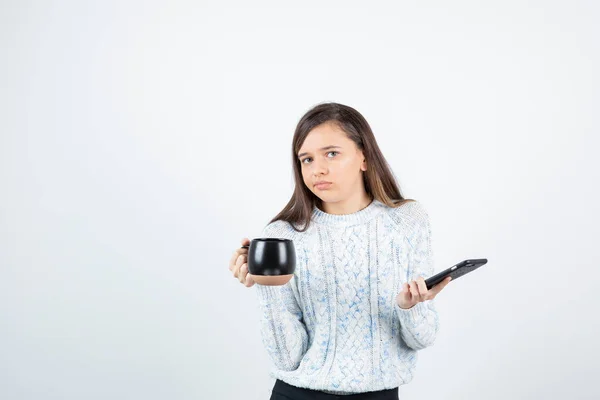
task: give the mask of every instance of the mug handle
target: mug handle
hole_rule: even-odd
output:
[[[249,245],[243,245],[245,246],[241,246],[241,248],[249,249]]]

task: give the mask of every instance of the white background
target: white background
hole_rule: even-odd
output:
[[[430,213],[436,272],[467,258],[489,258],[487,266],[450,284],[437,298],[442,327],[435,345],[420,352],[414,380],[400,388],[400,399],[597,399],[600,348],[598,307],[599,173],[600,6],[593,1],[314,2],[208,2],[204,1],[1,1],[0,12],[0,399],[268,399],[271,392],[270,362],[261,343],[255,294],[232,277],[226,265],[242,237],[255,237],[292,195],[291,139],[298,119],[318,102],[335,101],[357,108],[368,120],[405,196],[421,201]]]

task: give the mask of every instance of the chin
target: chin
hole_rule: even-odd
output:
[[[326,193],[325,194],[315,195],[324,202],[330,203],[334,203],[340,200],[334,194],[330,194]]]

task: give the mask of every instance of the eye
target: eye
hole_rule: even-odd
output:
[[[311,159],[310,157],[307,157],[303,159],[302,158],[301,163],[305,163],[305,161]],[[335,153],[337,156],[338,152],[336,151],[331,151],[326,154],[328,154]]]

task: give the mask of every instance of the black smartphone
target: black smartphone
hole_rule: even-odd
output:
[[[442,281],[449,276],[453,277],[452,278],[451,282],[460,277],[478,268],[487,263],[487,259],[467,259],[425,280],[426,285],[428,290]]]

